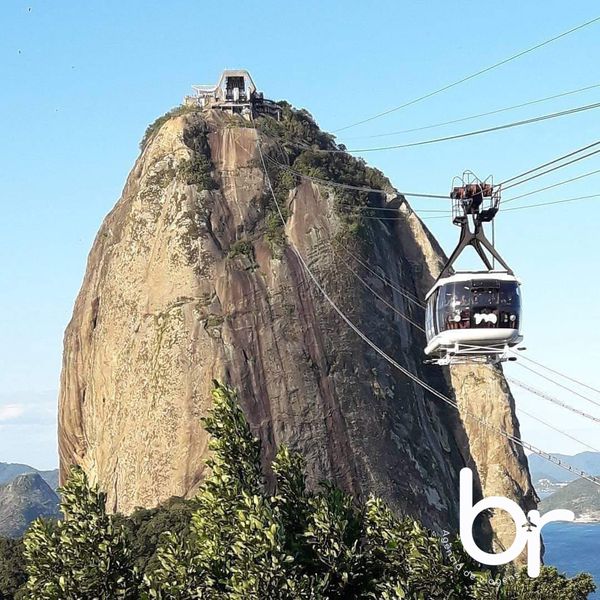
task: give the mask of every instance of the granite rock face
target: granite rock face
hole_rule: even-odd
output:
[[[224,380],[236,387],[247,418],[263,443],[265,464],[281,442],[305,454],[312,484],[328,478],[358,495],[375,493],[397,508],[436,528],[457,529],[459,468],[472,465],[486,495],[501,494],[514,498],[525,508],[534,508],[535,500],[523,452],[504,438],[479,427],[466,413],[482,414],[497,426],[519,434],[513,402],[501,372],[489,367],[441,369],[423,364],[424,335],[391,307],[422,324],[423,312],[406,295],[423,296],[442,266],[443,252],[407,203],[389,186],[386,201],[399,208],[401,218],[395,221],[366,220],[360,242],[353,241],[346,218],[336,203],[336,190],[297,179],[285,198],[286,231],[278,231],[257,149],[257,130],[213,112],[184,114],[167,120],[149,140],[128,178],[121,198],[103,223],[90,254],[85,278],[66,332],[59,409],[59,436],[62,475],[77,463],[108,493],[110,509],[128,512],[139,506],[153,506],[173,495],[191,496],[204,476],[208,441],[200,420],[209,408],[212,379]],[[427,382],[459,402],[463,414],[435,399],[389,364],[346,326],[308,278],[289,244],[298,249],[334,301],[382,349]],[[510,544],[510,527],[499,518],[492,521],[500,544]],[[277,144],[267,138],[264,151],[277,152]],[[402,294],[373,274],[383,274]]]

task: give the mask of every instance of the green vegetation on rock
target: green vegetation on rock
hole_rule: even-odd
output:
[[[345,150],[344,145],[335,145],[334,136],[321,131],[308,111],[293,109],[287,102],[280,102],[283,109],[281,121],[268,118],[259,119],[256,124],[263,135],[264,152],[272,159],[280,163],[289,165],[291,169],[307,176],[352,186],[391,190],[391,184],[380,171],[366,165],[365,161],[343,152],[327,153],[318,150]],[[363,231],[365,223],[363,208],[367,206],[381,206],[383,195],[376,193],[330,186],[329,188],[335,199],[335,206],[344,226],[343,234],[354,236],[359,234]],[[289,191],[299,183],[298,176],[269,162],[267,169],[274,188],[278,203],[282,207],[287,206]]]
[[[207,156],[200,154],[195,154],[192,159],[182,160],[178,166],[178,174],[183,181],[189,185],[198,185],[203,189],[210,190],[217,189],[218,185],[214,180],[212,176],[213,165],[211,160]]]
[[[254,259],[254,248],[252,242],[248,240],[238,240],[232,244],[227,254],[227,258],[233,259],[239,256],[245,256],[253,261]]]
[[[184,143],[192,152],[192,158],[180,162],[178,172],[181,179],[189,185],[199,185],[202,189],[209,190],[219,189],[218,183],[213,179],[213,174],[214,167],[211,156],[211,151],[208,139],[208,124],[202,119],[188,125],[184,130]]]
[[[336,145],[334,136],[320,130],[310,113],[303,109],[296,109],[286,102],[280,102],[282,109],[282,119],[278,121],[270,117],[261,117],[252,123],[235,116],[228,119],[227,126],[257,127],[261,134],[263,151],[268,158],[290,166],[293,170],[311,177],[348,185],[391,190],[391,184],[380,171],[367,166],[364,160],[352,156],[344,152],[334,153],[323,153],[318,150],[344,150],[344,145]],[[300,182],[300,178],[292,172],[281,168],[267,160],[266,168],[275,194],[275,202],[269,190],[260,200],[261,208],[264,212],[264,236],[274,256],[280,257],[285,246],[284,228],[279,213],[279,209],[286,221],[290,215],[289,201],[291,192]],[[212,162],[208,142],[208,126],[203,117],[191,120],[184,130],[184,141],[193,152],[192,157],[179,162],[177,173],[180,179],[190,185],[197,185],[206,190],[218,189],[218,183],[213,179],[214,166]],[[338,237],[358,237],[367,230],[364,207],[383,205],[383,195],[376,193],[322,185],[333,200],[334,206],[342,224]],[[149,126],[141,143],[142,150],[146,147],[150,140],[165,122],[174,117],[184,114],[201,112],[196,106],[179,106],[166,113]]]

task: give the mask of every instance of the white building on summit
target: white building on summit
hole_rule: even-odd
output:
[[[193,85],[194,95],[184,97],[184,105],[198,105],[204,108],[219,109],[232,114],[239,114],[248,119],[252,119],[261,114],[266,114],[279,120],[282,108],[272,101],[265,99],[263,93],[258,91],[248,71],[244,70],[225,70],[216,85]]]

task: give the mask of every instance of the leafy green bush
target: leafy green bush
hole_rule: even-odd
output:
[[[129,516],[115,514],[115,523],[123,528],[128,546],[134,558],[134,566],[140,574],[157,566],[156,552],[162,535],[165,531],[171,531],[180,535],[185,535],[189,528],[192,514],[196,506],[195,502],[178,497],[173,497],[160,506],[152,509],[138,509]]]
[[[279,211],[274,207],[272,201],[269,205],[265,220],[266,228],[265,238],[270,248],[272,253],[275,257],[280,258],[282,254],[286,241],[284,226],[281,220],[282,215],[286,221],[290,214],[289,209],[280,207]]]
[[[280,121],[267,117],[258,119],[256,123],[259,130],[268,137],[276,138],[277,141],[294,145],[298,143],[309,146],[313,145],[322,148],[335,148],[334,136],[321,131],[311,114],[307,110],[303,109],[298,110],[293,108],[289,103],[282,101],[278,103],[282,108],[281,120]],[[294,151],[292,146],[289,150]]]
[[[211,159],[202,154],[195,154],[193,158],[181,161],[178,167],[178,174],[183,181],[189,185],[195,184],[206,190],[218,189],[218,185],[214,180],[212,174],[213,165]]]
[[[24,538],[27,578],[26,589],[30,597],[39,600],[79,600],[83,598],[122,599],[133,599],[138,597],[139,574],[135,568],[131,550],[127,543],[124,529],[106,511],[106,495],[90,485],[84,472],[79,467],[73,467],[68,483],[61,490],[61,506],[65,517],[64,521],[46,521],[38,519],[31,525]]]
[[[147,573],[143,598],[188,600],[203,598],[246,600],[420,599],[437,600],[452,598],[464,600],[560,598],[564,600],[582,600],[594,587],[588,575],[569,580],[550,569],[544,569],[544,578],[532,581],[524,574],[519,575],[514,586],[499,587],[489,582],[492,574],[481,570],[475,579],[446,558],[439,539],[413,519],[396,517],[381,501],[372,497],[362,504],[330,484],[325,484],[315,492],[306,487],[303,458],[284,447],[280,449],[272,466],[276,482],[275,494],[269,492],[262,475],[259,443],[252,435],[231,389],[218,384],[213,392],[214,408],[205,425],[211,436],[211,473],[200,489],[189,535],[166,534],[158,551],[157,567]],[[458,543],[454,541],[453,552],[472,573],[478,567],[463,554]],[[562,589],[560,596],[546,594]]]
[[[440,539],[411,518],[395,516],[380,499],[371,497],[362,503],[328,483],[313,491],[306,486],[304,459],[282,446],[272,464],[274,489],[266,483],[262,470],[260,442],[253,437],[232,389],[217,383],[213,391],[213,410],[204,423],[211,436],[210,472],[193,501],[174,499],[159,509],[140,509],[130,517],[106,515],[105,496],[89,484],[83,472],[75,467],[63,492],[62,506],[67,518],[62,523],[36,521],[25,536],[27,585],[15,591],[24,577],[19,552],[20,542],[0,541],[0,598],[47,600],[115,600],[119,598],[147,600],[535,600],[585,600],[595,587],[589,574],[568,578],[545,566],[537,579],[530,579],[524,570],[514,574],[509,568],[492,574],[466,557],[456,539],[451,546],[455,560],[450,560]]]
[[[0,538],[0,600],[14,598],[17,591],[26,582],[25,563],[23,552],[23,544],[22,540],[16,540]]]

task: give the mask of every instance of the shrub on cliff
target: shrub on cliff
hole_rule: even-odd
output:
[[[196,154],[193,158],[181,161],[178,168],[178,173],[183,182],[189,185],[193,184],[198,185],[205,190],[211,190],[218,189],[218,185],[213,178],[212,174],[213,166],[211,159],[202,154]]]
[[[329,186],[325,182],[329,181],[350,186],[365,187],[384,190],[390,188],[390,183],[379,170],[368,166],[364,160],[346,153],[325,153],[320,150],[343,150],[343,146],[335,144],[333,136],[320,130],[313,118],[307,111],[294,109],[285,101],[281,105],[283,109],[281,121],[277,121],[271,118],[261,118],[257,120],[257,128],[261,131],[266,153],[271,159],[266,166],[280,207],[286,207],[288,203],[288,193],[298,182],[298,177],[275,163],[288,163],[294,171],[323,181],[322,186],[331,193],[343,225],[341,237],[358,235],[365,230],[364,211],[365,207],[382,205],[383,196],[379,193]]]

